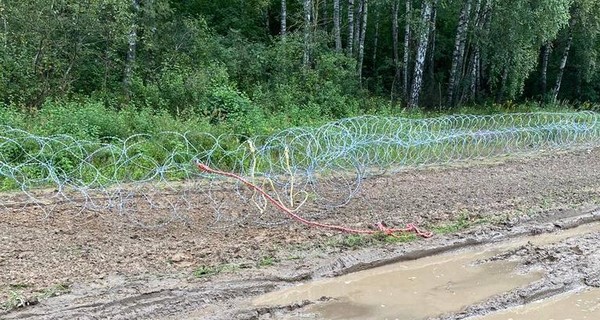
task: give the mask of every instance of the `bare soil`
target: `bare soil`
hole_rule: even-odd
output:
[[[198,319],[260,319],[275,318],[311,303],[267,308],[253,308],[247,302],[257,295],[318,278],[335,276],[388,263],[413,259],[468,246],[505,239],[519,235],[553,231],[598,220],[600,204],[600,149],[540,155],[524,159],[505,159],[501,161],[440,168],[414,169],[367,178],[362,183],[361,192],[345,207],[319,212],[306,208],[321,221],[341,225],[367,228],[379,220],[398,227],[410,222],[438,232],[433,238],[406,242],[364,241],[356,237],[303,226],[293,222],[272,227],[259,227],[249,222],[229,225],[221,229],[209,228],[214,222],[213,209],[206,200],[190,198],[198,204],[193,212],[160,228],[143,228],[132,222],[131,216],[107,212],[82,212],[65,205],[46,218],[40,208],[5,208],[0,214],[0,300],[6,310],[0,312],[0,319],[63,319],[67,318],[162,319],[166,317]],[[544,265],[547,281],[526,300],[515,291],[513,299],[499,298],[474,305],[461,314],[445,315],[441,319],[460,319],[535,299],[535,293],[547,296],[570,289],[576,285],[599,286],[598,278],[591,272],[570,273],[571,287],[552,284],[565,275],[560,270],[579,269],[600,270],[583,259],[600,250],[598,233],[553,246],[523,247],[503,258],[526,255],[531,266]],[[148,210],[143,218],[163,219],[168,214],[159,210]],[[233,214],[249,209],[232,205],[228,208]],[[568,254],[568,250],[580,250],[581,254]]]

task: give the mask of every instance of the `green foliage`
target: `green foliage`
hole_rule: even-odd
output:
[[[103,0],[84,5],[75,0],[0,1],[0,122],[46,134],[66,133],[88,139],[112,136],[122,137],[134,133],[154,132],[159,128],[178,131],[195,129],[251,135],[266,134],[283,127],[319,123],[331,119],[366,113],[401,114],[403,102],[393,98],[392,87],[399,87],[393,60],[392,21],[386,11],[390,4],[370,6],[362,79],[358,79],[356,56],[335,52],[333,45],[331,2],[314,2],[315,18],[309,43],[304,43],[302,3],[288,1],[288,33],[285,39],[279,37],[280,2],[271,0],[177,1],[164,0],[140,1],[139,11],[133,8],[131,1]],[[472,59],[475,48],[480,48],[481,79],[476,90],[476,98],[462,101],[521,101],[545,96],[536,80],[541,46],[550,42],[554,47],[548,73],[548,85],[553,83],[572,22],[573,44],[561,91],[561,98],[573,101],[600,101],[598,57],[600,50],[600,3],[593,0],[543,0],[473,1],[464,61]],[[453,53],[459,15],[464,1],[441,1],[438,5],[435,38],[428,56],[423,104],[441,106]],[[416,1],[409,23],[413,35],[418,34],[420,1]],[[305,67],[301,58],[307,44],[311,50],[310,65]],[[39,128],[29,124],[28,116],[41,120]],[[409,51],[412,67],[415,45],[413,37]],[[400,6],[400,24],[404,23],[404,6]],[[463,78],[469,74],[469,65],[465,61]],[[127,68],[131,69],[130,81],[124,81]],[[460,79],[463,89],[469,85],[467,79]],[[379,32],[375,49],[375,22]],[[343,27],[342,38],[347,39],[347,30]],[[481,4],[476,17],[475,3]],[[480,109],[487,113],[488,103]],[[342,14],[347,9],[342,1]]]
[[[202,265],[198,267],[194,270],[193,275],[197,278],[202,278],[212,276],[224,272],[233,272],[239,269],[240,267],[239,265],[231,264],[224,264],[220,265]]]
[[[491,62],[490,71],[491,82],[501,98],[513,99],[522,93],[526,80],[537,65],[540,48],[550,39],[554,39],[562,28],[568,24],[571,0],[552,0],[534,1],[508,0],[506,1],[495,1],[494,15],[491,19],[490,33],[483,39],[487,44],[487,54]],[[493,39],[503,39],[503,41],[493,41]]]
[[[257,265],[260,267],[266,267],[274,265],[277,261],[277,259],[271,256],[266,256],[262,258],[261,258]]]

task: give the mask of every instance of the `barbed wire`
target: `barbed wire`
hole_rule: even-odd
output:
[[[600,114],[591,112],[565,113],[544,112],[477,116],[460,115],[423,119],[371,116],[347,118],[316,127],[286,129],[269,136],[248,137],[236,135],[214,135],[202,132],[139,134],[123,139],[106,137],[100,141],[81,140],[68,135],[41,136],[7,126],[0,126],[0,190],[0,214],[36,209],[44,218],[65,210],[76,214],[88,211],[120,214],[145,227],[157,227],[176,220],[187,222],[198,221],[212,227],[225,227],[245,224],[274,225],[286,222],[286,218],[270,208],[265,198],[236,181],[199,171],[194,164],[202,163],[222,171],[233,172],[259,186],[291,210],[301,209],[306,218],[315,218],[326,209],[345,205],[359,192],[362,181],[366,176],[426,165],[445,165],[453,162],[528,154],[542,151],[597,146],[600,140]]]

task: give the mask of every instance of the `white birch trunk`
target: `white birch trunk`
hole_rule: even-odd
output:
[[[341,33],[340,20],[340,0],[335,0],[333,1],[334,11],[333,15],[334,23],[334,29],[335,45],[335,49],[337,53],[340,53],[342,49]]]
[[[551,51],[551,43],[550,41],[543,46],[542,59],[541,80],[541,87],[542,95],[545,96],[547,92],[547,74],[549,58]]]
[[[403,56],[403,95],[408,101],[409,93],[409,61],[410,51],[411,29],[412,5],[411,0],[406,0],[405,3],[406,8],[405,19],[404,49]]]
[[[565,47],[559,68],[559,73],[558,71],[556,82],[553,90],[552,97],[552,101],[555,102],[557,101],[558,94],[561,86],[562,80],[568,57],[571,45],[572,45],[573,37],[572,29],[571,29],[567,43]]]
[[[460,70],[463,70],[465,47],[470,16],[471,6],[471,0],[466,0],[460,14],[457,29],[450,73],[447,94],[447,103],[451,106],[455,106],[455,97],[457,90],[457,84],[459,83],[462,76]]]
[[[398,84],[400,81],[400,73],[399,50],[399,25],[398,16],[399,12],[400,0],[394,0],[392,4],[392,29],[393,51],[394,78],[391,90],[392,101],[396,96],[396,89],[399,85]]]
[[[359,45],[361,32],[362,20],[363,13],[364,7],[364,2],[363,0],[359,0],[358,5],[357,11],[355,13],[355,24],[353,41],[353,47],[355,48],[357,61],[358,60],[359,50]]]
[[[353,53],[354,25],[354,0],[348,0],[348,30],[347,49],[347,53],[350,55],[354,54]]]
[[[132,0],[132,6],[133,12],[131,29],[128,35],[128,48],[126,57],[124,74],[123,81],[123,87],[125,96],[128,100],[131,94],[130,90],[136,56],[137,43],[138,39],[137,32],[138,29],[137,20],[140,9],[140,4],[139,0]]]
[[[304,0],[304,45],[303,62],[304,68],[308,68],[310,64],[311,52],[311,33],[312,11],[312,0]]]
[[[286,0],[281,0],[281,23],[280,30],[282,38],[285,39],[287,34],[287,7]]]
[[[380,25],[380,13],[377,7],[374,8],[376,14],[375,19],[375,30],[373,46],[373,59],[372,57],[374,73],[377,69],[376,63],[378,50]]]
[[[361,0],[362,14],[362,21],[360,37],[359,42],[358,65],[358,72],[359,80],[362,85],[362,71],[364,60],[365,42],[367,25],[368,13],[368,0]]]
[[[423,76],[430,32],[430,28],[432,11],[432,0],[424,0],[422,7],[421,21],[419,33],[419,40],[413,75],[410,97],[408,103],[408,108],[414,108],[418,106],[419,102],[419,97],[421,92],[423,80]]]

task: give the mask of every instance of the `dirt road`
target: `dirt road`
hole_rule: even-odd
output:
[[[211,212],[208,207],[191,216],[187,224],[174,222],[161,229],[149,230],[139,228],[126,217],[110,213],[75,213],[67,207],[45,220],[37,210],[20,210],[0,215],[0,300],[7,311],[0,311],[0,319],[63,319],[68,318],[155,319],[274,319],[308,314],[311,307],[338,300],[328,296],[276,305],[257,305],[253,302],[260,295],[318,279],[334,277],[396,262],[410,261],[456,250],[473,250],[478,245],[506,242],[523,236],[556,232],[600,220],[600,149],[550,154],[527,159],[515,159],[445,168],[426,168],[369,178],[363,182],[363,191],[344,208],[319,213],[320,221],[358,227],[367,227],[377,221],[400,226],[411,221],[437,233],[430,239],[349,236],[306,227],[293,223],[270,228],[242,225],[218,230],[206,228]],[[600,232],[591,230],[549,243],[521,245],[472,263],[493,263],[494,259],[513,261],[516,274],[539,273],[539,279],[477,299],[464,306],[437,314],[419,316],[443,319],[459,319],[490,314],[495,311],[561,294],[600,287],[599,270]]]

